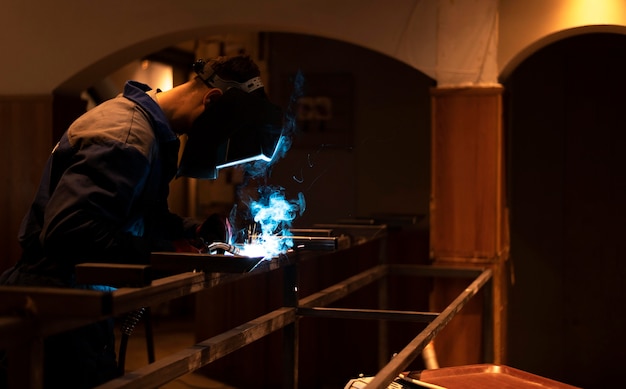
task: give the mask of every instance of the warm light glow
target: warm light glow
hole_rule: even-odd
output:
[[[171,89],[173,86],[173,70],[171,66],[159,62],[143,60],[136,69],[131,79],[144,83],[154,88],[158,88],[164,91]]]
[[[619,24],[626,10],[626,2],[623,0],[571,0],[563,2],[562,15],[561,23],[572,25],[592,25],[597,24],[601,25],[612,24]]]

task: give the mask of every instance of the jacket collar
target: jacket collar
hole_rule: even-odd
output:
[[[152,120],[155,133],[160,142],[164,142],[176,140],[177,136],[172,130],[169,125],[169,123],[162,110],[154,99],[154,95],[159,91],[153,89],[147,85],[136,81],[128,81],[125,85],[123,93],[123,96],[131,100],[137,104],[148,113]]]

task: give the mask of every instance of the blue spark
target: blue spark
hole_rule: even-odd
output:
[[[305,209],[305,202],[303,193],[298,193],[298,199],[292,200],[287,200],[281,191],[274,191],[264,198],[250,203],[250,210],[255,222],[260,228],[260,233],[257,232],[255,236],[249,237],[250,241],[242,247],[241,252],[242,255],[253,257],[262,257],[266,259],[270,259],[278,255],[286,252],[293,247],[293,241],[290,236],[289,228],[295,218],[303,213]]]

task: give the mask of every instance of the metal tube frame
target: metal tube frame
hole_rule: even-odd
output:
[[[283,364],[285,371],[283,383],[285,388],[298,388],[298,317],[329,317],[380,321],[379,337],[386,337],[386,322],[390,320],[429,323],[409,344],[380,370],[366,388],[386,388],[423,350],[426,346],[452,318],[473,297],[492,279],[491,269],[468,269],[426,265],[389,265],[383,257],[380,265],[375,266],[334,285],[301,299],[298,296],[298,257],[293,260],[282,261],[285,281],[283,286],[284,306],[230,330],[101,385],[99,389],[157,387],[196,370],[277,330],[283,329]],[[399,275],[429,277],[453,277],[474,278],[470,284],[442,313],[386,310],[386,277],[390,275]],[[186,273],[153,281],[151,286],[140,288],[123,288],[109,294],[85,293],[85,300],[91,304],[101,305],[101,312],[91,315],[96,318],[118,314],[139,307],[197,292],[214,284],[210,275],[199,273]],[[369,284],[380,281],[379,310],[324,307]],[[19,332],[22,337],[28,334],[16,330],[15,320],[2,318],[0,332],[4,328],[14,333]],[[51,295],[34,293],[29,295],[49,301]],[[485,343],[489,344],[490,331],[488,324],[485,333]],[[58,299],[65,291],[54,290],[54,298]],[[79,298],[74,291],[67,291],[68,296],[74,299]],[[37,379],[28,386],[38,387],[41,381]],[[486,314],[491,315],[492,308],[487,301]],[[63,327],[54,321],[48,328]],[[18,320],[28,324],[32,319],[24,318]],[[83,316],[76,318],[83,323],[87,318]],[[382,341],[379,347],[386,348],[386,341]],[[49,334],[51,330],[43,329],[43,333]],[[38,326],[45,327],[39,319]],[[268,271],[277,268],[269,266]],[[19,293],[14,289],[12,293]]]

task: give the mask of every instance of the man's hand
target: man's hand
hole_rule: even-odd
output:
[[[202,254],[208,252],[208,248],[206,244],[202,240],[198,239],[179,239],[172,242],[173,247],[175,252],[182,253],[195,253]]]
[[[232,236],[232,229],[228,218],[222,215],[216,214],[211,214],[196,230],[197,237],[203,240],[207,245],[216,242],[229,243]]]

